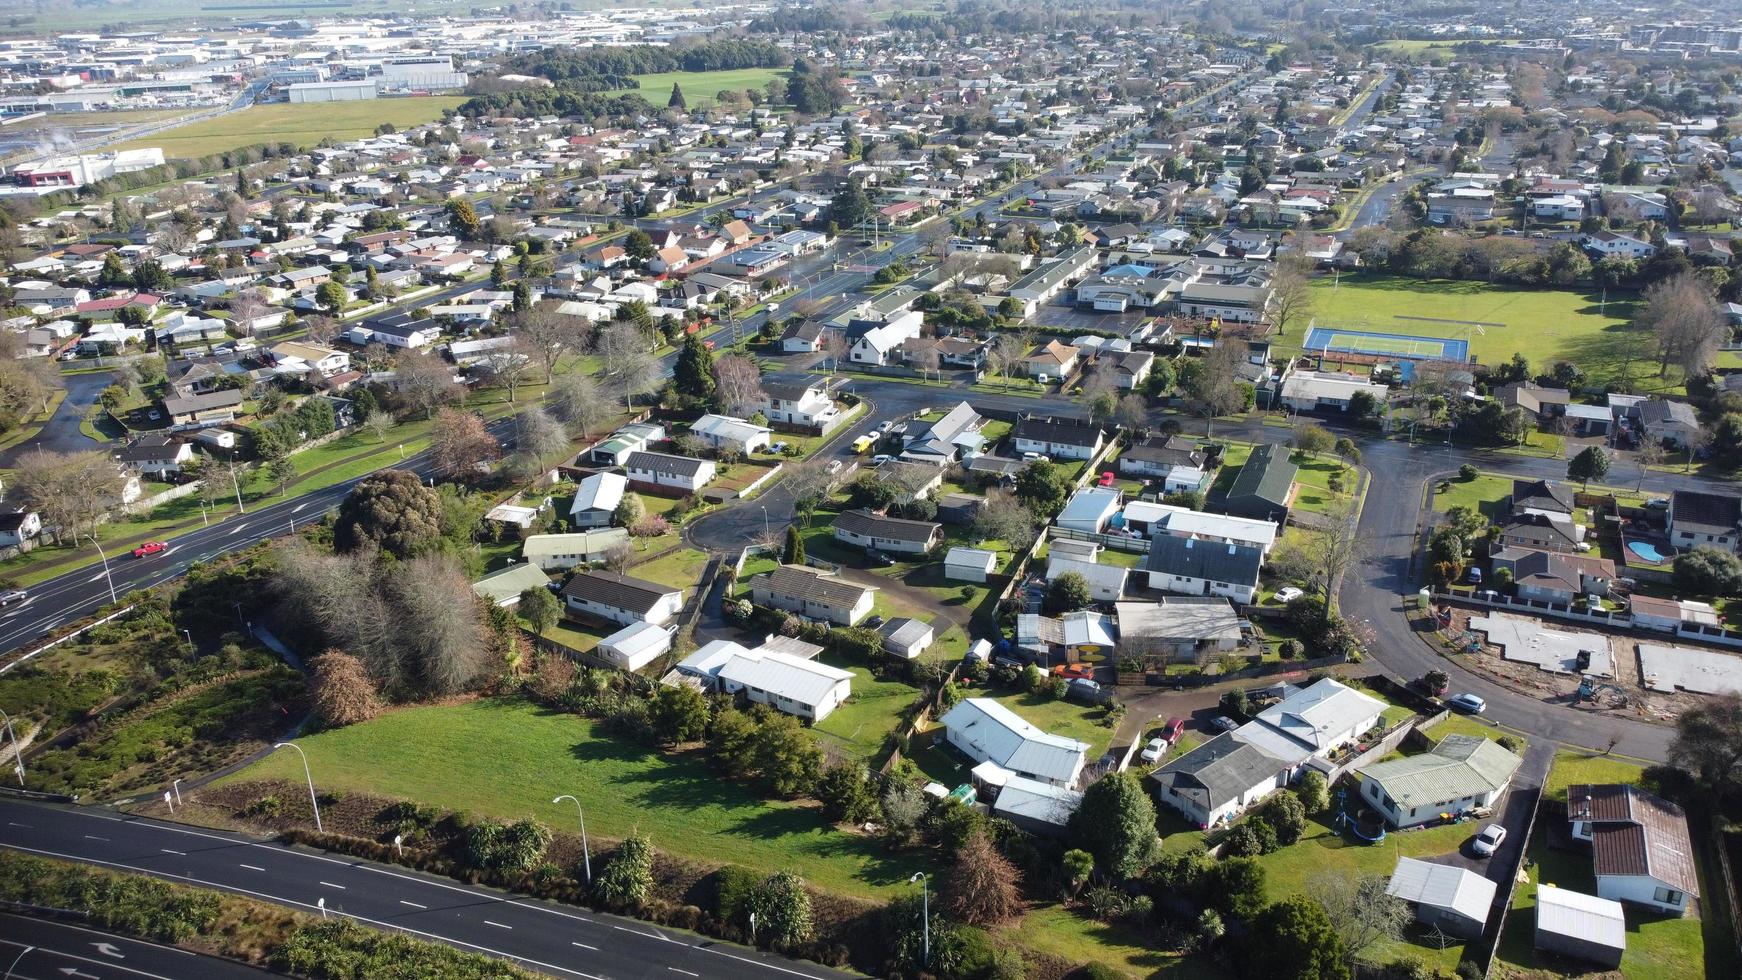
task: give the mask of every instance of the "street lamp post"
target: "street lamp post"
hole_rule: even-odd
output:
[[[274,749],[287,747],[295,750],[301,758],[305,769],[305,774],[317,829],[317,832],[324,832],[322,825],[318,804],[306,755],[300,747],[294,743],[288,742],[282,742],[274,744]]]
[[[0,709],[0,719],[3,719],[8,742],[12,745],[14,753],[14,770],[21,788],[25,786],[25,772],[22,754],[22,747],[16,736],[9,715]]]
[[[118,603],[117,595],[105,554],[100,545],[100,542],[93,533],[92,539],[93,544],[99,554],[105,576],[111,596],[111,604]]]
[[[918,881],[922,886],[922,918],[923,964],[929,967],[929,879],[925,872],[915,872],[910,878],[910,883]]]
[[[583,844],[583,858],[585,875],[588,883],[592,882],[590,867],[590,852],[584,818],[584,811],[579,801],[572,795],[564,794],[553,799],[553,804],[568,800],[576,804]]]

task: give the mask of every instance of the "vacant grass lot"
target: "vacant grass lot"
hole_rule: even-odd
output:
[[[463,97],[427,96],[331,103],[259,105],[117,145],[116,149],[161,146],[167,158],[194,158],[250,145],[286,141],[304,147],[316,145],[324,139],[348,140],[369,136],[384,122],[402,129],[438,120],[444,110],[456,107],[464,101]]]
[[[1626,374],[1640,391],[1680,390],[1680,378],[1673,370],[1669,379],[1658,379],[1650,337],[1631,327],[1635,296],[1611,290],[1604,310],[1602,293],[1496,286],[1470,281],[1420,280],[1389,276],[1362,276],[1313,282],[1315,325],[1469,340],[1471,354],[1483,364],[1495,365],[1509,360],[1515,351],[1524,355],[1535,370],[1545,370],[1557,359],[1571,360],[1586,372],[1591,384],[1607,384]],[[1397,320],[1397,315],[1504,323],[1479,334],[1460,324]],[[1297,351],[1305,330],[1281,339],[1281,345]]]
[[[737,863],[769,873],[789,868],[825,890],[861,897],[898,894],[922,861],[886,852],[880,843],[835,831],[812,806],[767,800],[751,788],[720,778],[697,753],[670,755],[598,733],[588,720],[505,699],[407,708],[362,724],[299,739],[321,791],[345,790],[409,799],[505,820],[561,818],[548,801],[561,792],[586,800],[589,830],[602,837],[620,838],[639,827],[660,848],[676,856],[709,864]],[[231,779],[301,778],[301,765],[292,753],[277,753]]]
[[[849,700],[811,728],[825,747],[867,761],[879,755],[888,737],[901,722],[903,713],[921,697],[921,690],[900,680],[876,678],[868,668],[825,655],[819,662],[850,670],[854,675]]]
[[[637,75],[639,89],[624,89],[606,93],[610,95],[638,93],[656,107],[666,106],[674,83],[681,88],[687,104],[693,107],[702,101],[715,99],[720,91],[734,90],[741,92],[747,89],[764,90],[768,82],[777,78],[783,79],[791,74],[789,70],[773,68],[752,68],[745,69],[703,72],[672,72]]]

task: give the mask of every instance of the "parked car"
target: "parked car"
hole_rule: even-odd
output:
[[[882,626],[884,622],[883,616],[878,615],[873,615],[865,620],[861,625],[865,628],[874,629]]]
[[[1032,462],[1042,460],[1047,458],[1043,454],[1036,452],[1028,451],[1023,453],[1021,458],[1023,462]]]
[[[768,453],[777,455],[785,452],[789,444],[785,441],[779,441],[770,444],[765,451]]]
[[[1477,835],[1472,843],[1472,850],[1478,857],[1491,857],[1506,838],[1507,830],[1499,824],[1488,824]]]
[[[27,598],[28,594],[25,590],[19,589],[10,589],[0,593],[0,606],[4,606],[9,605],[15,602],[20,602]]]
[[[839,459],[833,459],[828,462],[825,467],[825,472],[830,475],[838,473],[843,467],[843,462]]]
[[[1445,700],[1446,705],[1451,709],[1465,713],[1478,715],[1485,712],[1486,704],[1484,698],[1468,693],[1461,693]]]
[[[1232,731],[1240,726],[1240,722],[1222,714],[1212,720],[1212,725],[1223,732]]]
[[[168,550],[168,543],[160,541],[152,541],[145,543],[133,550],[132,555],[136,558],[144,558],[159,554]]]
[[[1083,664],[1060,664],[1053,667],[1051,672],[1056,676],[1060,676],[1068,678],[1085,678],[1092,679],[1094,671],[1093,665]]]
[[[1167,740],[1170,745],[1177,745],[1182,737],[1185,725],[1184,719],[1175,717],[1168,720],[1165,724],[1161,735]]]
[[[881,465],[894,461],[894,456],[887,454],[879,454],[873,456],[871,462],[875,465]]]
[[[1098,486],[1104,488],[1112,486],[1115,478],[1113,471],[1103,471],[1100,475],[1097,481]]]
[[[1102,696],[1101,686],[1096,682],[1087,678],[1077,677],[1069,680],[1067,686],[1067,696],[1094,703],[1098,703]]]
[[[1157,737],[1150,740],[1140,754],[1141,761],[1152,764],[1158,762],[1166,752],[1169,744],[1165,738]]]
[[[1304,591],[1298,587],[1290,586],[1277,590],[1274,596],[1276,602],[1285,605],[1304,595]]]
[[[888,555],[877,551],[868,551],[866,554],[866,559],[874,565],[881,567],[887,567],[895,564],[895,559]]]

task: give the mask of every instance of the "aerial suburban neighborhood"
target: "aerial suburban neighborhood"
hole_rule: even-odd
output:
[[[1733,6],[1688,0],[1489,6],[1394,0],[1328,4],[970,0],[771,0],[721,4],[19,0],[0,9],[0,956],[7,978],[399,977],[765,980],[1419,980],[1742,977],[1742,22]]]

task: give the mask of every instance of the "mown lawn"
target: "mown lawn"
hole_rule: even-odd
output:
[[[1356,476],[1340,459],[1323,456],[1305,456],[1291,453],[1291,459],[1298,467],[1296,479],[1297,490],[1293,506],[1303,512],[1328,513],[1333,505],[1348,500],[1357,480]],[[1330,489],[1330,481],[1336,477],[1341,477],[1341,491]]]
[[[1042,730],[1088,743],[1087,759],[1093,761],[1106,751],[1111,741],[1113,729],[1098,722],[1102,715],[1101,707],[1090,707],[1068,699],[1052,699],[1048,695],[1006,691],[989,696]],[[988,696],[976,692],[976,696]]]
[[[1555,360],[1566,359],[1582,367],[1593,384],[1606,384],[1627,376],[1640,391],[1681,390],[1679,375],[1659,380],[1648,339],[1630,324],[1637,297],[1611,290],[1605,306],[1601,292],[1511,287],[1468,281],[1426,280],[1380,275],[1318,279],[1311,286],[1316,326],[1468,340],[1471,354],[1484,365],[1501,364],[1520,352],[1536,371],[1546,370]],[[1463,324],[1399,319],[1399,315],[1502,324],[1478,333]],[[1305,332],[1283,338],[1285,345],[1300,345]]]
[[[907,878],[925,865],[911,856],[891,854],[878,843],[833,830],[813,806],[766,799],[752,788],[721,778],[698,753],[670,755],[606,735],[587,720],[508,698],[397,710],[372,721],[300,739],[318,788],[399,797],[505,820],[533,817],[549,822],[562,818],[549,802],[557,794],[570,793],[586,801],[589,830],[600,838],[621,838],[637,828],[649,835],[656,847],[683,858],[711,864],[736,863],[766,872],[791,869],[821,888],[858,897],[884,897],[908,889]],[[229,779],[302,778],[301,764],[292,753],[277,753]]]
[[[194,158],[256,144],[290,142],[300,147],[313,146],[329,136],[340,141],[368,137],[384,122],[402,130],[439,119],[443,111],[462,104],[464,97],[424,96],[330,103],[258,105],[121,144],[111,149],[124,149],[153,146],[162,147],[166,158]]]
[[[700,577],[708,562],[708,555],[703,552],[685,547],[652,561],[630,567],[628,574],[634,577],[684,590],[686,600],[698,586]]]
[[[864,666],[846,663],[825,655],[820,662],[850,670],[854,675],[849,700],[811,728],[820,741],[849,755],[868,760],[879,754],[887,738],[899,726],[903,713],[918,700],[922,693],[920,689],[899,680],[877,678]]]
[[[635,76],[640,88],[616,90],[603,94],[610,95],[638,93],[656,107],[666,107],[674,83],[679,86],[688,105],[693,108],[701,101],[716,99],[719,92],[733,90],[741,92],[747,89],[764,90],[770,80],[787,77],[791,71],[775,68],[750,68],[717,71],[648,73]]]
[[[1436,484],[1433,502],[1433,509],[1442,513],[1459,506],[1476,511],[1491,522],[1500,521],[1504,516],[1501,512],[1503,500],[1511,494],[1512,478],[1486,474],[1481,474],[1471,480],[1454,477],[1445,491],[1439,491]]]

